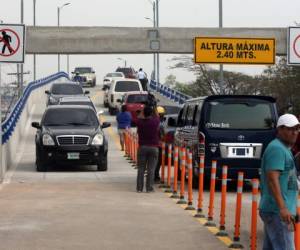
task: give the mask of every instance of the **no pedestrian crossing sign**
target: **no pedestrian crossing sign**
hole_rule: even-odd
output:
[[[195,63],[206,63],[229,64],[275,64],[275,38],[237,38],[215,37],[196,37],[194,41],[195,43],[195,50],[194,54],[195,58]]]
[[[289,27],[288,30],[287,52],[287,63],[291,65],[300,65],[300,27]]]
[[[15,24],[0,24],[0,62],[11,63],[24,63],[25,47],[25,25]]]

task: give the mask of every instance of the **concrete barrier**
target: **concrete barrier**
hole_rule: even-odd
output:
[[[2,149],[0,161],[1,165],[0,170],[0,183],[3,182],[4,177],[7,170],[16,166],[16,165],[20,159],[22,147],[21,145],[25,143],[26,135],[31,125],[32,119],[35,113],[34,112],[36,105],[46,105],[46,97],[44,93],[45,89],[49,87],[48,85],[54,81],[59,79],[68,77],[65,72],[60,72],[30,83],[28,85],[24,90],[24,95],[18,100],[10,114],[2,124]]]

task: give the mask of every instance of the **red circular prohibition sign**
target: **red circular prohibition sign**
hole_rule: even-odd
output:
[[[0,52],[0,55],[6,57],[8,57],[14,55],[18,50],[20,46],[20,39],[18,35],[14,30],[8,29],[4,29],[0,30],[0,44],[2,41],[5,45],[6,43],[7,42],[3,41],[3,37],[1,37],[2,31],[9,32],[13,33],[15,36],[17,40],[17,45],[15,49],[11,48],[12,50],[13,51],[9,54],[4,54]]]
[[[295,39],[293,43],[293,48],[294,52],[297,56],[298,57],[300,58],[300,53],[297,51],[296,46],[297,41],[300,39],[300,35],[298,35]]]

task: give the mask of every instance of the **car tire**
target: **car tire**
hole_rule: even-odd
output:
[[[46,163],[41,160],[40,153],[39,154],[38,150],[36,150],[36,170],[39,172],[43,172],[47,171],[47,167]]]
[[[100,163],[97,164],[97,170],[99,171],[103,171],[101,172],[107,171],[108,167],[108,165],[107,154],[105,157],[101,158]]]

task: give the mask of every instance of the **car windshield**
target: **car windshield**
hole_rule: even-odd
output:
[[[110,73],[105,76],[107,77],[123,77],[123,74],[121,73],[116,73],[118,72],[114,73]]]
[[[212,101],[208,103],[207,118],[205,124],[208,129],[262,129],[266,130],[274,128],[275,124],[272,113],[272,107],[271,103],[266,102],[257,100],[252,100],[246,99],[241,101],[231,100],[222,100]]]
[[[147,103],[148,101],[148,95],[140,95],[136,94],[138,95],[129,95],[126,101],[128,103]]]
[[[125,92],[136,91],[140,91],[140,87],[138,82],[132,81],[118,81],[116,84],[115,88],[115,92]]]
[[[92,73],[92,68],[88,67],[84,67],[80,68],[75,68],[75,72],[78,72],[79,74]]]
[[[89,109],[79,108],[78,109],[74,108],[60,108],[58,109],[51,109],[47,110],[44,116],[42,121],[42,125],[47,126],[67,126],[71,125],[78,126],[87,126],[98,127],[99,123],[96,114],[93,110]]]
[[[93,108],[95,111],[95,108],[92,102],[87,102],[89,101],[85,102],[78,102],[74,101],[70,102],[66,101],[68,102],[61,101],[63,102],[60,102],[60,105],[84,105],[89,106]]]
[[[80,85],[70,84],[54,84],[52,87],[52,91],[51,89],[52,94],[57,95],[78,95],[83,94],[83,90],[81,86]]]

